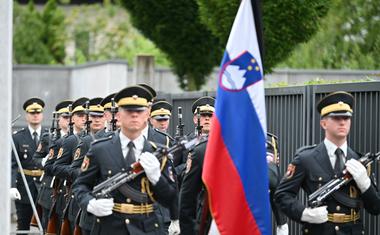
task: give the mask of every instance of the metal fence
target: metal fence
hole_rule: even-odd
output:
[[[359,152],[363,153],[380,151],[380,82],[369,82],[365,83],[359,83],[305,86],[282,88],[272,88],[266,89],[266,99],[267,121],[268,131],[276,134],[279,138],[279,143],[281,163],[281,172],[284,173],[289,162],[293,159],[293,155],[296,149],[302,146],[314,144],[321,142],[323,138],[323,133],[319,125],[320,117],[316,109],[316,105],[320,99],[330,92],[341,90],[350,92],[355,97],[354,114],[352,122],[351,130],[348,141],[350,147]],[[205,95],[215,96],[215,93],[200,92],[171,95],[165,94],[160,95],[173,104],[173,113],[172,122],[170,126],[170,133],[174,135],[177,122],[177,109],[180,105],[183,109],[183,121],[185,125],[185,133],[193,131],[195,127],[193,121],[193,116],[191,112],[191,105],[198,98]],[[380,234],[380,222],[377,217],[364,213],[363,216],[367,234]],[[290,221],[289,226],[289,234],[296,235],[301,234],[300,224]],[[378,164],[374,164],[373,169],[378,183],[380,179],[378,171]],[[305,202],[306,197],[302,191],[298,197]]]

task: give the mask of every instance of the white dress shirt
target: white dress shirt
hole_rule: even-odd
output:
[[[32,140],[34,136],[33,135],[34,132],[37,132],[37,136],[39,141],[41,135],[41,131],[42,127],[40,125],[35,131],[29,124],[28,127],[30,133],[32,137]]]
[[[338,147],[339,146],[337,146],[329,140],[326,137],[324,140],[324,144],[325,144],[330,161],[333,169],[334,169],[336,158],[335,152]],[[347,161],[346,160],[347,154],[347,142],[346,142],[341,146],[339,147],[343,152],[344,153],[344,157],[343,162]]]
[[[139,160],[139,156],[141,155],[144,145],[145,139],[142,133],[141,135],[132,141],[134,144],[134,154],[137,162]],[[120,137],[122,151],[124,158],[126,157],[129,150],[128,145],[128,144],[131,140],[120,131],[119,137]]]

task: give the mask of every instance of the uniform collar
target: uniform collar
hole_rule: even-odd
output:
[[[143,134],[139,134],[141,135],[137,137],[137,138],[132,141],[134,143],[135,147],[136,150],[141,152],[144,146],[145,136],[144,138]],[[122,149],[128,148],[127,147],[128,143],[131,141],[128,137],[123,134],[121,130],[119,133],[119,134],[121,145]]]
[[[327,152],[329,156],[334,156],[335,154],[335,152],[338,147],[339,146],[337,146],[329,140],[326,137],[324,140],[325,147],[326,145]],[[343,145],[339,147],[343,152],[346,158],[347,156],[347,140]]]
[[[40,126],[35,130],[29,125],[28,124],[28,128],[31,135],[33,138],[33,133],[36,132],[37,132],[37,136],[39,137],[40,136],[42,127]]]

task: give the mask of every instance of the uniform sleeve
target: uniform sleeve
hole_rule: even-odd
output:
[[[180,224],[181,234],[193,234],[196,232],[194,230],[195,224],[197,205],[198,196],[202,188],[202,182],[201,175],[202,177],[203,156],[196,150],[189,154],[188,159],[187,165],[186,172],[183,179],[180,192],[180,214],[179,216],[180,220]]]
[[[282,211],[290,218],[298,222],[300,222],[303,210],[304,212],[305,206],[297,198],[297,196],[303,183],[305,176],[305,170],[303,166],[300,158],[296,156],[292,163],[288,167],[287,171],[277,188],[275,195],[275,201],[279,206]]]
[[[71,137],[66,138],[63,143],[62,146],[59,151],[58,154],[57,158],[54,163],[53,168],[54,175],[55,175],[59,178],[64,180],[69,178],[69,175],[68,170],[72,161],[73,149],[76,145],[76,138],[73,138],[73,136],[69,136]]]
[[[374,215],[379,215],[380,213],[380,197],[379,193],[376,189],[376,185],[372,184],[371,185],[361,196],[363,203],[363,205],[367,212]]]
[[[11,187],[14,188],[16,187],[16,182],[18,170],[18,166],[17,163],[13,149],[11,151]],[[14,134],[13,137],[12,136],[15,146],[16,150],[19,149],[19,144]]]
[[[97,181],[100,177],[100,171],[98,163],[93,149],[90,149],[82,163],[81,171],[74,183],[72,187],[72,190],[77,199],[79,205],[83,210],[87,211],[87,206],[89,201],[94,198],[91,193],[94,186],[96,185]]]

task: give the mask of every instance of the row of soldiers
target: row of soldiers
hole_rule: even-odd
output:
[[[15,200],[18,230],[28,230],[33,216],[32,208],[26,192],[26,188],[21,178],[21,171],[26,177],[28,185],[39,212],[44,233],[49,234],[105,234],[109,232],[117,234],[179,234],[182,228],[182,234],[193,234],[195,225],[194,220],[200,210],[196,194],[194,188],[202,185],[200,180],[194,185],[193,175],[194,165],[190,152],[204,151],[206,140],[189,150],[183,150],[157,159],[157,150],[177,145],[182,140],[200,139],[208,134],[214,109],[214,98],[208,96],[200,98],[192,104],[193,122],[198,128],[193,132],[183,137],[183,125],[179,125],[176,138],[172,138],[167,132],[171,115],[172,106],[164,100],[156,100],[156,91],[144,83],[125,88],[104,98],[97,97],[90,99],[82,97],[74,101],[65,100],[56,105],[51,129],[43,129],[41,125],[45,103],[40,98],[31,98],[24,103],[23,108],[26,112],[27,127],[15,132],[13,138],[18,153],[12,152],[12,180],[11,197]],[[105,195],[98,197],[93,194],[94,187],[120,172],[133,172],[136,167],[132,167],[137,162],[143,168],[144,174],[138,174],[131,180]],[[20,158],[22,169],[18,167],[15,154]],[[180,191],[183,191],[180,204]]]

